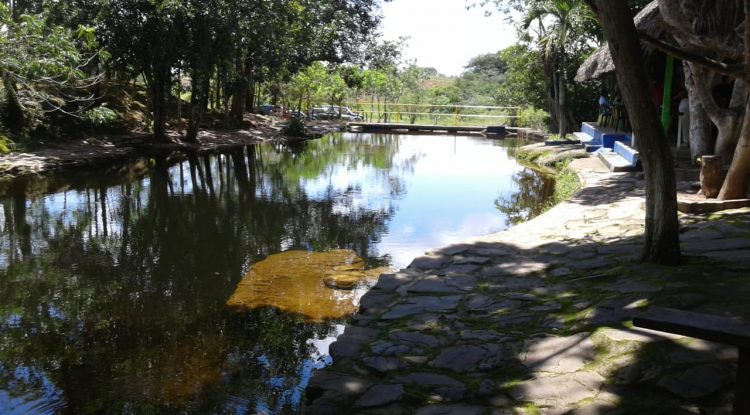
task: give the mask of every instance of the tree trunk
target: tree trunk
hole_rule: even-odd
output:
[[[197,142],[197,136],[204,112],[208,102],[210,81],[210,72],[202,65],[199,64],[193,67],[192,74],[192,90],[190,106],[190,117],[187,131],[185,141],[192,142]]]
[[[718,199],[722,200],[746,198],[750,189],[750,117],[746,116],[744,120],[739,140],[726,178],[719,193]],[[750,114],[750,102],[748,102],[748,107],[745,114]]]
[[[634,134],[638,137],[638,148],[644,167],[646,186],[646,202],[645,237],[642,259],[651,262],[674,264],[680,262],[679,225],[677,214],[676,183],[672,155],[654,106],[648,94],[648,77],[642,64],[643,57],[637,33],[626,0],[593,0],[594,4],[615,65],[617,78],[633,127]]]
[[[740,80],[736,80],[731,99],[729,110],[726,115],[720,122],[716,124],[719,129],[719,133],[716,144],[715,154],[721,156],[725,165],[729,164],[735,151],[743,125],[742,121],[746,112],[743,110],[748,97],[748,91],[745,83]]]
[[[701,156],[700,182],[701,188],[701,194],[708,198],[716,198],[720,191],[722,184],[722,168],[721,157],[712,155]]]
[[[559,134],[561,138],[564,138],[567,132],[566,115],[566,88],[565,63],[564,58],[561,57],[560,61],[560,65],[558,83],[559,81],[558,90],[558,96],[559,128]]]
[[[167,107],[167,99],[168,95],[167,90],[169,87],[169,81],[159,74],[154,74],[154,75],[149,83],[149,92],[152,110],[153,130],[154,138],[159,141],[164,141],[167,139],[166,134],[166,124],[168,112]]]
[[[256,105],[256,83],[251,76],[248,82],[248,90],[246,100],[246,109],[250,112],[254,112]]]
[[[191,53],[192,89],[190,108],[190,119],[185,140],[189,142],[197,142],[197,136],[202,118],[208,107],[212,69],[212,39],[206,29],[208,24],[201,18],[196,21],[197,27],[196,38],[191,46]]]
[[[26,123],[25,120],[25,112],[23,107],[18,98],[16,91],[16,87],[10,77],[3,73],[2,79],[6,96],[5,99],[5,107],[2,116],[4,124],[13,131],[20,131]]]
[[[718,134],[713,154],[721,156],[725,165],[730,161],[740,133],[742,117],[744,113],[745,103],[748,96],[748,91],[745,83],[739,80],[735,81],[729,108],[723,108],[718,105],[712,93],[713,80],[715,75],[707,69],[691,63],[690,67],[695,79],[692,91],[699,98],[702,105],[711,120],[718,130]]]
[[[550,131],[555,131],[556,127],[559,132],[560,121],[559,123],[559,113],[558,98],[559,94],[558,92],[559,88],[558,75],[552,71],[549,78],[551,81],[548,86],[547,91],[547,99],[549,108],[550,120]]]
[[[233,90],[232,94],[231,115],[232,122],[236,125],[241,125],[245,111],[246,97],[248,89],[247,79],[243,76],[238,77],[232,85]]]
[[[738,143],[735,150],[733,159],[719,195],[720,200],[739,198],[746,198],[750,187],[750,101],[747,101],[743,125]],[[750,71],[750,0],[745,0],[744,5],[745,22],[744,25],[744,68],[747,75]],[[739,80],[735,82],[743,82]]]
[[[688,62],[684,62],[683,67],[685,75],[685,87],[688,92],[690,125],[689,132],[689,142],[691,154],[691,159],[694,164],[698,162],[699,158],[705,155],[713,154],[712,123],[695,88],[696,79],[692,70],[692,63]]]

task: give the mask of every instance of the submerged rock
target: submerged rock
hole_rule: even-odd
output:
[[[320,321],[330,318],[340,318],[351,314],[356,311],[356,294],[352,292],[343,292],[333,288],[350,290],[371,278],[375,278],[385,270],[381,268],[365,271],[364,261],[351,250],[333,250],[325,252],[289,251],[272,255],[252,266],[225,305],[232,311],[240,312],[265,306],[275,307],[283,311],[302,315],[313,321]]]

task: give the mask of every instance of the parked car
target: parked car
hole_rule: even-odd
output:
[[[307,118],[306,114],[303,112],[296,110],[292,110],[294,111],[290,111],[289,116],[290,114],[290,118],[294,118],[302,120],[306,120]]]
[[[341,119],[347,121],[361,121],[364,119],[357,113],[353,112],[350,108],[346,107],[336,106],[330,105],[321,107],[333,118],[328,119]]]
[[[338,118],[338,113],[327,108],[319,107],[310,109],[309,114],[310,119],[315,120],[330,120]]]
[[[273,109],[273,105],[269,104],[263,104],[258,106],[257,112],[263,115],[269,115],[272,113]]]
[[[315,120],[333,120],[356,121],[362,121],[363,119],[361,116],[347,107],[343,107],[336,105],[325,105],[318,108],[314,108],[310,110],[310,119]]]

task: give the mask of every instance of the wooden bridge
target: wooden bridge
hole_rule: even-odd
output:
[[[489,126],[485,127],[477,126],[455,126],[433,125],[410,124],[382,123],[348,122],[347,129],[351,131],[377,133],[413,133],[417,132],[428,133],[449,133],[454,134],[458,133],[481,134],[491,136],[504,136],[510,133],[515,133],[516,128],[501,126]]]

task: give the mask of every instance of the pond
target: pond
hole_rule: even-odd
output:
[[[399,269],[427,250],[474,236],[498,231],[541,212],[554,189],[552,180],[515,162],[512,156],[516,144],[510,140],[489,140],[481,137],[354,134],[342,133],[296,145],[262,144],[216,154],[167,154],[100,169],[95,174],[83,172],[0,183],[0,414],[36,413],[246,413],[277,414],[298,412],[311,372],[329,363],[328,346],[343,330],[345,318],[313,318],[302,311],[274,306],[254,306],[231,311],[226,304],[246,274],[250,280],[261,268],[286,267],[300,254],[336,251],[360,269]],[[367,287],[366,283],[353,291],[334,290],[354,305]],[[286,257],[275,267],[267,262],[283,252]],[[280,298],[287,292],[270,282]]]

